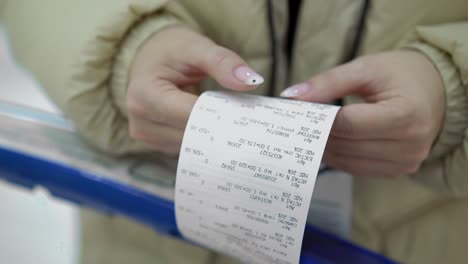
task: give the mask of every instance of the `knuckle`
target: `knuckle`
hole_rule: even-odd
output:
[[[369,56],[362,56],[360,57],[359,57],[350,62],[350,64],[354,69],[356,71],[365,73],[373,69],[373,67],[371,67],[373,62],[370,58]]]
[[[159,150],[161,147],[162,141],[157,138],[154,134],[150,133],[145,129],[143,125],[137,123],[130,120],[129,127],[129,133],[130,137],[136,140],[144,142],[154,149]]]
[[[341,75],[342,68],[335,68],[324,73],[316,80],[318,83],[322,83],[332,87],[336,85],[338,83],[340,83],[340,81],[343,77],[342,73]]]
[[[165,151],[162,151],[164,148],[160,142],[152,140],[153,141],[146,141],[149,146],[153,149],[157,151],[163,152]]]
[[[417,132],[416,137],[425,140],[431,137],[432,133],[432,128],[430,122],[431,121],[426,120],[423,118],[421,118],[419,123],[417,126],[420,128],[415,132]]]
[[[164,124],[168,122],[168,110],[168,104],[164,102],[160,102],[154,105],[155,112],[153,116],[152,114],[151,120],[157,123]]]
[[[136,82],[131,82],[128,87],[128,90],[126,100],[126,104],[127,110],[130,115],[135,117],[142,118],[146,116],[147,114],[147,110],[145,109],[143,101],[141,100],[141,96],[139,96],[140,92],[139,86],[134,83]]]
[[[421,163],[422,162],[413,161],[406,165],[402,168],[402,173],[405,174],[409,174],[417,172],[419,170]]]
[[[396,108],[393,112],[394,116],[395,124],[397,124],[396,127],[400,132],[400,136],[404,138],[412,139],[417,138],[420,132],[420,127],[417,123],[413,111],[406,109],[400,109]]]
[[[173,96],[172,97],[174,91],[173,87],[165,82],[158,80],[152,80],[149,84],[150,89],[145,92],[144,95],[136,95],[133,93],[128,93],[126,101],[127,108],[129,115],[135,118],[140,119],[147,119],[159,123],[165,123],[168,119],[170,108],[170,104],[174,103]]]
[[[420,163],[426,159],[429,154],[430,150],[430,148],[428,147],[420,147],[415,153],[414,157],[414,161],[418,163]]]
[[[133,97],[128,95],[126,103],[127,107],[127,110],[130,115],[139,118],[143,118],[147,115],[147,111],[146,111],[141,103]]]
[[[412,110],[407,107],[396,107],[392,109],[394,119],[397,125],[398,123],[400,128],[405,128],[406,131],[414,126],[414,114]]]
[[[129,129],[129,133],[131,138],[139,140],[143,140],[144,136],[145,137],[143,132],[140,128],[133,124],[130,124]]]
[[[208,60],[209,63],[215,65],[222,65],[226,62],[230,60],[234,57],[234,53],[230,50],[226,48],[218,46],[217,46],[211,54],[211,56]]]
[[[164,143],[153,136],[149,134],[143,130],[137,127],[130,127],[130,135],[133,139],[145,142],[147,144],[152,148],[159,151],[160,150],[164,148]]]
[[[404,151],[401,156],[401,162],[404,163],[408,163],[409,167],[414,166],[419,166],[428,156],[431,148],[422,144],[417,144],[419,145],[415,146],[411,149]]]
[[[158,150],[163,153],[167,155],[172,155],[170,156],[177,155],[180,149],[176,145],[172,144],[165,142],[167,143],[161,144],[159,144],[158,147],[159,147]]]
[[[410,124],[408,124],[406,129],[405,130],[405,136],[409,139],[411,139],[421,141],[426,139],[430,137],[431,131],[430,127],[425,123],[419,122],[413,122]]]
[[[168,89],[164,89],[166,90],[161,90],[159,94],[160,98],[164,98],[164,100],[159,100],[155,102],[153,107],[154,109],[154,113],[151,119],[152,120],[157,123],[165,124],[171,121],[169,119],[171,108],[171,104],[177,102],[173,95],[174,94],[174,90]]]
[[[153,105],[154,113],[151,119],[158,123],[163,123],[163,124],[167,122],[169,118],[169,112],[171,108],[171,104],[173,104],[178,101],[174,96],[176,91],[174,87],[166,82],[156,81],[154,84],[154,86],[158,91],[157,95],[155,95],[155,99]]]
[[[371,81],[377,74],[376,69],[379,69],[376,60],[374,60],[372,55],[365,55],[367,56],[362,56],[357,58],[351,62],[352,68],[353,66],[352,72],[355,73],[357,72],[361,74],[357,75],[361,80],[362,83],[367,83]]]
[[[421,114],[414,108],[401,107],[394,109],[395,120],[399,126],[398,126],[402,132],[402,136],[409,139],[420,140],[426,139],[431,136],[432,131],[431,124],[431,118]]]
[[[337,121],[334,126],[335,128],[335,134],[346,136],[351,136],[354,134],[355,128],[354,130],[352,119],[347,111],[343,111],[342,107],[339,111],[341,112]]]

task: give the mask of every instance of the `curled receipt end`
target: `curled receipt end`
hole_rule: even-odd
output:
[[[326,142],[336,114],[340,107],[285,99],[211,91],[203,93],[194,106],[185,131],[178,164],[175,196],[177,225],[182,235],[188,239],[215,251],[232,256],[246,263],[298,263],[309,205]]]

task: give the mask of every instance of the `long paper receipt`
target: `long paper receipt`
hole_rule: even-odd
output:
[[[177,171],[175,202],[177,225],[183,236],[210,249],[235,257],[246,263],[298,263],[308,209],[322,156],[330,130],[339,107],[291,100],[250,95],[210,91],[202,94],[196,103],[189,119],[183,140]]]

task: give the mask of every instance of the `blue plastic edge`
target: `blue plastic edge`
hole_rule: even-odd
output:
[[[31,107],[27,107],[23,105],[10,102],[0,101],[0,113],[4,115],[11,116],[17,118],[22,118],[39,122],[43,124],[60,128],[67,130],[73,130],[73,123],[66,119],[62,115],[45,111],[44,110],[36,109]]]
[[[74,168],[70,166],[6,148],[0,146],[0,177],[10,182],[28,188],[32,188],[36,186],[42,186],[55,196],[72,202],[82,206],[92,207],[105,213],[115,213],[125,215],[151,227],[159,232],[183,239],[178,231],[175,218],[174,203],[170,201],[118,182]],[[395,262],[385,257],[311,226],[306,226],[302,247],[300,263],[314,264],[339,263],[386,264],[394,264]]]

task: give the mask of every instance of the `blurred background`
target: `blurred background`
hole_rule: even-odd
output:
[[[44,189],[25,190],[0,180],[0,263],[33,264],[53,263],[68,264],[78,263],[80,238],[78,210],[67,203],[51,198]],[[31,77],[16,64],[10,53],[3,29],[0,23],[0,100],[24,104],[48,111],[55,112],[59,110],[51,103]],[[47,61],[43,65],[47,68]],[[29,131],[22,131],[23,134]]]

